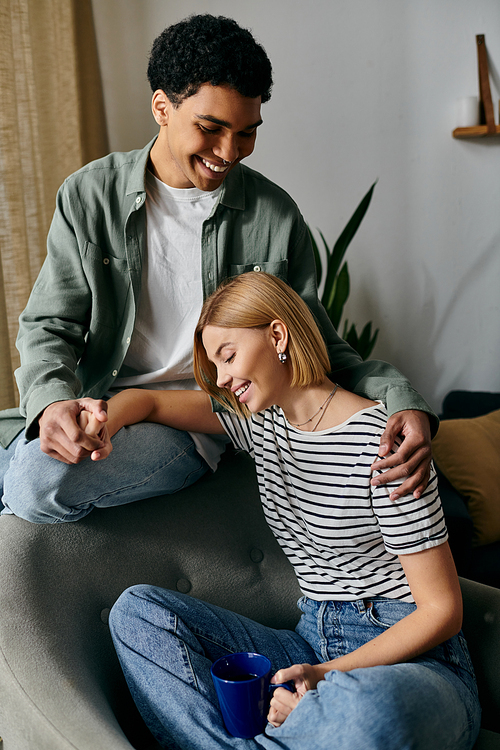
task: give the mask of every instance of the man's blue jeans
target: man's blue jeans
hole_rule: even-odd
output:
[[[113,450],[109,457],[99,462],[92,462],[89,458],[76,465],[67,465],[41,452],[39,439],[27,442],[23,436],[17,440],[15,451],[4,477],[4,492],[1,502],[6,506],[2,513],[12,513],[34,523],[52,523],[78,520],[86,515],[95,507],[107,507],[124,504],[154,496],[173,493],[193,483],[207,471],[208,465],[197,451],[191,436],[187,433],[154,423],[140,423],[120,430],[113,438]]]
[[[317,602],[303,597],[298,603],[303,615],[295,631],[271,629],[236,614],[185,595],[142,584],[126,590],[114,605],[110,617],[111,634],[131,693],[148,726],[163,747],[185,750],[220,750],[224,748],[279,750],[465,750],[472,747],[480,727],[480,713],[475,678],[465,642],[461,634],[409,663],[352,670],[348,672],[330,671],[314,690],[309,691],[279,728],[268,726],[264,733],[251,740],[232,738],[224,728],[209,668],[219,656],[240,651],[257,651],[270,657],[274,672],[291,664],[324,662],[359,647],[411,612],[415,605],[387,599],[350,602]]]

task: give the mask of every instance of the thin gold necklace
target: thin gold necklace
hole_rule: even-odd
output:
[[[302,423],[297,424],[290,421],[291,425],[297,427],[301,427],[309,423],[321,412],[321,414],[318,420],[314,426],[311,431],[315,431],[323,417],[330,402],[333,398],[338,388],[338,384],[335,384],[334,389],[329,393],[327,397],[323,403],[311,418]]]

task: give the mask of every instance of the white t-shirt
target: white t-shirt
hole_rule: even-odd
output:
[[[371,466],[377,459],[380,438],[387,421],[387,412],[384,404],[377,404],[358,413],[339,426],[318,432],[303,432],[292,426],[277,406],[254,415],[249,420],[240,420],[235,414],[221,413],[217,415],[233,443],[254,456],[262,503],[267,522],[294,568],[302,592],[311,599],[322,601],[337,600],[348,601],[379,596],[412,602],[413,598],[398,556],[434,547],[447,540],[447,531],[437,489],[437,480],[434,469],[427,489],[419,500],[407,495],[394,502],[389,499],[390,492],[401,483],[371,487]]]
[[[210,192],[196,188],[178,189],[166,185],[148,171],[146,177],[147,252],[143,260],[141,291],[134,329],[130,345],[118,377],[113,385],[113,391],[129,387],[144,387],[156,389],[197,389],[192,367],[193,336],[203,303],[201,256],[201,239],[203,223],[210,215],[218,199],[220,188]],[[198,450],[213,469],[216,465],[222,449],[220,439],[191,432]]]

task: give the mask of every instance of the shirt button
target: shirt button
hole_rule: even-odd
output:
[[[111,262],[110,261],[109,258],[104,258],[103,261],[104,264],[107,265]]]
[[[113,369],[112,376],[115,377],[118,375],[118,371],[115,369],[114,371]]]
[[[128,344],[130,344],[131,339],[129,338],[131,337],[127,337],[126,342]]]
[[[142,202],[142,198],[141,196],[137,196],[135,202],[137,203],[135,204],[140,204]]]
[[[259,549],[255,548],[251,550],[250,554],[250,558],[253,562],[258,563],[263,562],[261,561],[265,558],[263,552]]]
[[[259,272],[261,271],[261,267],[259,265],[255,265],[253,268],[254,273],[255,272]]]
[[[183,578],[181,578],[176,582],[176,587],[179,592],[187,594],[191,590],[192,586],[191,582],[187,579]]]

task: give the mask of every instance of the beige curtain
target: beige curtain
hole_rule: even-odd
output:
[[[45,256],[45,241],[54,208],[57,189],[66,177],[85,163],[106,153],[108,148],[91,0],[1,0],[0,5],[0,409],[15,406],[18,399],[13,372],[20,363],[15,343],[18,327],[18,318],[26,303],[32,286]]]

